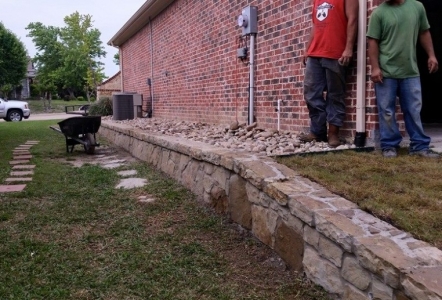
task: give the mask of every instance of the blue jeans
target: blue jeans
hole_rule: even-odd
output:
[[[346,68],[338,63],[339,60],[323,58],[308,57],[306,65],[304,84],[304,97],[308,107],[311,124],[310,131],[318,137],[327,137],[327,132],[326,123],[342,127],[345,117],[345,78]],[[324,100],[323,92],[328,91]]]
[[[414,152],[429,149],[431,139],[424,134],[420,114],[422,106],[421,88],[420,77],[413,77],[404,79],[384,78],[382,83],[376,83],[375,86],[379,118],[380,134],[380,145],[383,150],[393,148],[398,148],[402,140],[402,136],[399,130],[395,115],[396,103],[396,97],[399,97],[400,106],[404,116],[405,127],[410,138],[410,143],[409,152]]]

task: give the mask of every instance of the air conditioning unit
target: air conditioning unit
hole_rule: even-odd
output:
[[[124,92],[120,93],[112,93],[113,107],[113,120],[128,120],[133,119],[137,117],[141,117],[142,95],[137,93],[129,92]]]

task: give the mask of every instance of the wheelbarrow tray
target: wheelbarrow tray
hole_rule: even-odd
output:
[[[99,129],[101,125],[101,116],[84,116],[80,117],[74,117],[66,119],[62,121],[58,122],[61,132],[67,136],[72,137],[76,137],[79,135],[83,135],[89,133],[95,134]]]
[[[52,126],[50,128],[64,135],[66,140],[66,148],[67,152],[73,152],[74,145],[81,144],[84,146],[85,151],[89,154],[93,154],[95,150],[95,147],[100,145],[96,142],[95,133],[99,130],[101,123],[101,116],[84,116],[82,117],[74,117],[66,119],[62,121],[58,122],[59,128]]]

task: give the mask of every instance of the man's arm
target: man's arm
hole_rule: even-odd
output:
[[[383,76],[379,63],[379,40],[368,37],[368,53],[372,71],[371,74],[371,80],[376,83],[382,83],[383,81]]]
[[[345,13],[348,21],[347,26],[347,35],[346,46],[344,51],[338,61],[342,65],[348,65],[352,59],[353,53],[353,49],[355,42],[357,34],[358,24],[359,2],[358,0],[345,0]]]
[[[438,62],[435,56],[432,40],[431,35],[429,30],[428,29],[423,31],[419,33],[419,39],[420,43],[426,52],[428,56],[428,67],[429,73],[433,73],[437,71],[438,69]]]
[[[314,24],[312,22],[312,25],[307,42],[304,50],[303,57],[303,64],[306,65],[306,61],[308,56],[307,53],[314,36],[315,28]]]

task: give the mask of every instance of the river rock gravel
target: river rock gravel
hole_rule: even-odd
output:
[[[342,150],[355,148],[354,144],[348,142],[343,139],[341,145],[336,148],[329,147],[327,143],[321,142],[310,142],[304,143],[299,140],[299,133],[259,128],[256,123],[250,125],[242,124],[235,122],[229,125],[217,125],[200,122],[177,121],[157,118],[139,118],[131,120],[114,120],[111,116],[101,118],[107,121],[123,124],[149,132],[188,139],[188,140],[201,142],[238,151],[245,151],[257,153],[269,156],[279,156],[295,154]]]

